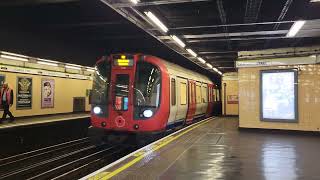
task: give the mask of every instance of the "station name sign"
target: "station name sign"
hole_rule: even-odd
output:
[[[241,60],[236,62],[236,66],[237,68],[250,67],[272,66],[294,65],[307,64],[313,64],[320,63],[320,61],[316,59],[318,58],[314,56],[308,56],[306,57],[298,57],[284,58],[268,59],[250,60]]]

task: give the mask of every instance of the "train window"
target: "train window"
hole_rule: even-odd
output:
[[[216,89],[212,88],[212,102],[215,102],[216,101],[215,96],[215,90]]]
[[[129,75],[127,74],[118,74],[117,76],[116,74],[115,91],[115,95],[114,104],[115,110],[128,110],[128,103],[129,85]]]
[[[193,87],[191,83],[190,82],[188,87],[189,89],[189,94],[188,92],[189,96],[189,100],[188,98],[189,101],[189,104],[191,104],[193,100],[192,97],[192,87]]]
[[[182,105],[186,105],[187,103],[187,84],[183,82],[181,82],[180,85],[180,104]]]
[[[196,103],[201,103],[201,86],[200,85],[196,85]]]
[[[208,92],[207,90],[208,94],[208,102],[212,102],[211,97],[211,86],[208,86]]]
[[[206,86],[202,86],[201,88],[202,92],[202,102],[205,103],[208,101],[207,98],[207,87]]]
[[[96,70],[93,79],[93,86],[92,90],[90,94],[90,104],[97,105],[107,105],[108,93],[110,77],[110,71],[111,67],[110,63],[106,61],[102,61],[96,65]]]
[[[216,97],[217,101],[220,101],[220,90],[218,89],[216,89]]]
[[[173,77],[171,80],[171,104],[172,106],[176,105],[176,85],[175,80]]]
[[[154,65],[150,63],[146,62],[137,62],[134,89],[134,118],[136,119],[140,119],[149,118],[151,113],[151,117],[153,115],[158,108],[160,104],[161,92],[160,93],[161,87],[161,76],[160,69]],[[144,113],[147,109],[149,113]],[[147,114],[148,117],[144,116]],[[151,111],[152,113],[149,112]]]

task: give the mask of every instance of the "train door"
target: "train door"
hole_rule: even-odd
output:
[[[202,110],[201,110],[204,115],[207,111],[208,105],[208,85],[206,83],[202,83],[201,87],[201,91],[202,101],[201,99],[202,106]]]
[[[112,96],[111,101],[112,106],[109,108],[113,108],[110,112],[110,122],[112,126],[120,129],[125,128],[130,128],[126,126],[130,123],[127,122],[132,119],[133,115],[133,108],[132,104],[133,96],[132,88],[133,86],[132,82],[134,82],[134,76],[132,71],[130,70],[123,70],[119,71],[114,71],[111,76],[111,92]]]
[[[193,118],[195,114],[196,108],[196,97],[195,90],[196,92],[195,86],[196,88],[195,81],[189,80],[188,83],[189,83],[188,86],[188,96],[189,104],[187,114],[186,123],[188,124],[192,123]]]
[[[196,111],[195,115],[198,116],[200,116],[202,113],[202,105],[201,100],[202,102],[201,93],[201,84],[200,82],[196,82]]]
[[[187,79],[185,79],[177,77],[176,81],[177,91],[177,106],[176,121],[174,122],[183,122],[186,118],[188,106],[188,88],[188,83]]]
[[[212,84],[208,84],[208,106],[206,115],[207,117],[211,115],[213,110],[213,86]]]
[[[176,78],[175,76],[171,76],[170,79],[170,113],[168,121],[168,124],[173,124],[175,120],[177,111],[177,98],[176,94],[177,90],[176,82]]]

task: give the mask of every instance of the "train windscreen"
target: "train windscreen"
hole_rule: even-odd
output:
[[[120,74],[116,75],[115,91],[114,106],[115,110],[121,111],[125,111],[128,110],[128,104],[129,86],[129,75],[127,74]]]
[[[161,74],[159,68],[147,62],[137,62],[135,81],[134,90],[134,118],[137,119],[142,119],[151,117],[159,107],[161,94],[160,89],[161,91]]]
[[[111,67],[110,62],[106,61],[102,61],[96,65],[96,69],[93,80],[93,85],[92,90],[90,96],[90,104],[95,105],[95,107],[97,107],[96,105],[100,106],[104,106],[100,108],[107,109],[108,101],[108,93],[109,89],[110,75]],[[106,115],[107,111],[103,112],[102,110],[101,113]]]

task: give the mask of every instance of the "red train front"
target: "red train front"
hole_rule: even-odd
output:
[[[205,78],[199,79],[201,75],[195,74],[191,71],[170,63],[153,56],[149,56],[138,54],[135,55],[121,54],[103,58],[97,62],[92,91],[90,99],[92,107],[91,118],[92,127],[103,128],[110,131],[131,132],[159,132],[174,127],[173,124],[180,124],[191,123],[195,117],[204,116],[208,116],[212,110],[212,100],[213,84],[209,79],[204,83],[199,82]],[[173,91],[171,83],[173,78],[177,78],[177,82],[185,82],[184,93],[180,95],[180,91],[175,92],[177,88]],[[195,98],[199,96],[195,94],[198,83],[206,89],[201,89],[203,96],[202,101],[200,95],[200,103]],[[180,96],[185,98],[184,102],[174,106],[170,101],[174,95],[175,101],[181,100]],[[178,118],[181,111],[186,113],[182,115],[183,119]],[[184,73],[178,78],[178,73]],[[190,74],[185,74],[188,70]],[[173,114],[176,110],[178,114]]]

